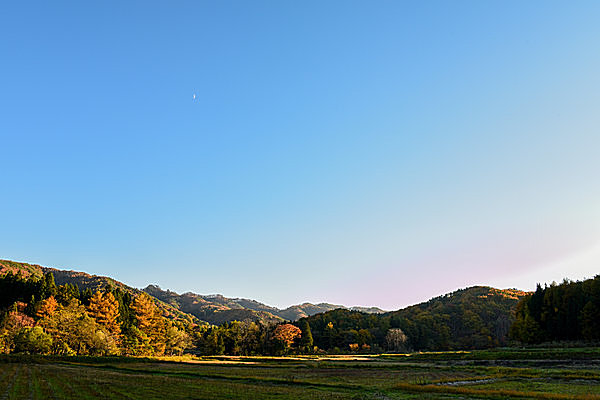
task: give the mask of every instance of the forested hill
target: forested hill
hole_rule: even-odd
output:
[[[502,290],[483,286],[477,286],[460,290],[432,299],[427,302],[386,314],[385,319],[389,318],[390,326],[402,328],[408,337],[413,348],[418,349],[472,349],[498,346],[507,344],[509,329],[515,317],[515,308],[520,299],[526,296],[527,292],[511,289]]]
[[[51,272],[57,285],[75,285],[79,290],[91,293],[108,288],[115,289],[117,288],[131,295],[135,295],[141,292],[140,290],[126,285],[112,278],[108,277],[88,274],[83,272],[62,270],[54,268],[44,267],[39,265],[17,262],[6,260],[0,260],[0,276],[4,276],[9,272],[15,276],[19,275],[25,278],[38,279]],[[196,323],[202,322],[192,315],[185,313],[170,305],[157,299],[156,303],[159,308],[166,317],[173,320],[183,320]]]
[[[326,350],[336,349],[361,348],[367,350],[439,350],[484,348],[507,344],[507,335],[514,318],[514,313],[517,303],[528,293],[516,290],[503,290],[478,286],[457,291],[408,308],[380,315],[371,315],[345,310],[336,310],[312,316],[299,321],[298,326],[303,327],[307,321],[311,329],[314,345]]]
[[[53,273],[55,281],[58,285],[67,284],[76,284],[81,290],[89,289],[93,291],[107,287],[105,286],[117,287],[131,291],[137,290],[109,277],[88,274],[83,272],[45,267],[39,265],[5,260],[0,260],[0,276],[4,275],[10,272],[14,275],[20,275],[24,278],[40,278],[49,273]]]
[[[198,320],[217,325],[228,322],[236,321],[277,322],[285,320],[294,321],[300,318],[339,308],[345,308],[344,306],[325,303],[314,304],[306,303],[291,306],[285,309],[279,309],[250,299],[228,298],[221,295],[201,295],[193,293],[185,293],[181,295],[171,291],[162,289],[155,285],[149,285],[143,290],[157,300],[157,304],[169,318]],[[57,285],[69,284],[75,285],[82,290],[90,290],[94,292],[108,287],[121,289],[132,294],[141,292],[114,279],[106,276],[91,275],[83,272],[44,267],[39,265],[4,260],[0,260],[0,276],[10,272],[15,275],[19,274],[24,277],[40,278],[45,274],[52,273]],[[354,309],[370,313],[383,313],[384,311],[375,307],[368,308],[352,307]]]

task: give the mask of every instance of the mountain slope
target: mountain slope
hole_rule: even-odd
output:
[[[39,278],[51,272],[57,285],[70,284],[75,284],[82,291],[88,289],[95,291],[104,289],[108,287],[113,288],[118,288],[133,295],[140,293],[140,290],[129,286],[112,278],[104,276],[93,275],[83,272],[62,270],[54,268],[44,267],[39,265],[5,260],[0,260],[0,276],[10,272],[16,275],[20,273],[24,277],[35,277]],[[202,321],[192,315],[183,312],[159,299],[154,299],[157,305],[165,317],[176,320],[186,320],[195,323],[202,323]]]
[[[325,303],[314,304],[306,303],[291,306],[283,310],[262,303],[255,300],[239,298],[228,298],[221,295],[201,295],[189,292],[181,295],[171,291],[162,289],[155,285],[150,285],[143,290],[155,298],[159,306],[165,314],[177,318],[187,318],[186,315],[190,315],[197,319],[216,325],[236,320],[241,321],[279,322],[283,320],[295,321],[301,318],[339,308],[345,308],[344,306]],[[116,287],[133,294],[141,292],[110,277],[94,275],[82,272],[45,267],[38,265],[4,260],[0,260],[0,275],[9,272],[15,274],[19,273],[23,276],[31,276],[40,277],[50,272],[54,275],[55,281],[58,285],[69,283],[77,285],[81,290],[90,289],[94,291],[110,287]],[[384,311],[374,307],[370,308],[353,307],[368,312],[383,313]]]
[[[278,322],[282,319],[269,312],[247,308],[231,300],[220,295],[212,296],[203,296],[188,292],[181,295],[171,291],[167,290],[166,291],[155,285],[149,285],[143,290],[152,296],[161,300],[166,303],[183,312],[191,314],[204,321],[217,325],[235,320],[240,321],[249,321]]]
[[[481,286],[477,286],[456,291],[410,307],[380,315],[339,309],[305,318],[310,326],[315,345],[322,349],[329,350],[334,348],[347,349],[350,344],[377,346],[379,350],[397,351],[401,349],[422,350],[472,349],[506,345],[509,327],[514,320],[516,304],[529,293],[512,289],[502,290]],[[387,336],[391,329],[401,329],[406,336],[406,340],[392,347]]]
[[[279,315],[284,319],[293,321],[302,318],[329,311],[336,309],[345,309],[346,307],[340,305],[336,305],[327,303],[311,304],[313,303],[304,303],[299,305],[294,305],[287,308],[279,311]]]
[[[502,290],[483,286],[475,286],[450,293],[413,306],[386,314],[391,324],[401,327],[407,335],[411,336],[415,348],[436,348],[465,349],[490,347],[507,344],[509,328],[515,318],[515,312],[516,306],[520,299],[529,293],[513,289]],[[427,332],[434,333],[433,338]]]
[[[18,262],[7,260],[0,260],[0,275],[4,275],[8,273],[12,273],[14,275],[21,274],[22,277],[34,277],[39,278],[44,275],[44,267],[34,264],[30,264]]]

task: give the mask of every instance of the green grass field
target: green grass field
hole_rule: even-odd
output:
[[[173,359],[74,358],[6,356],[0,358],[0,399],[271,399],[367,399],[470,398],[517,399],[533,398],[544,399],[600,399],[600,350],[596,348],[583,349],[537,350],[507,350],[472,352],[423,353],[407,355],[304,357],[273,358],[269,357],[212,357]]]

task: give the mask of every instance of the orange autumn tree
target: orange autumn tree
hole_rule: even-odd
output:
[[[134,312],[136,320],[136,325],[140,332],[147,336],[153,349],[155,354],[162,355],[165,350],[165,323],[160,311],[150,296],[146,293],[143,292],[135,297],[131,305],[131,308]]]
[[[119,313],[119,303],[111,292],[103,293],[97,290],[91,298],[87,310],[88,315],[95,319],[97,323],[105,327],[110,334],[116,339],[118,339],[121,333],[120,325],[118,321]]]
[[[302,332],[301,329],[291,324],[281,324],[283,325],[278,325],[275,329],[273,333],[273,337],[277,340],[283,343],[286,351],[289,349],[296,339],[301,337]]]
[[[40,302],[40,303],[36,311],[36,316],[39,318],[49,317],[53,316],[56,311],[58,307],[58,304],[54,297],[55,296],[50,296],[50,297]]]

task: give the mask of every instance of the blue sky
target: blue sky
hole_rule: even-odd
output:
[[[0,198],[0,257],[111,276],[140,288],[152,282],[173,290],[254,298],[279,307],[305,301],[369,305],[393,309],[473,284],[532,289],[536,282],[594,277],[600,264],[600,74],[600,5],[596,2],[424,1],[190,2],[55,2],[9,2],[0,6],[0,108],[1,180],[5,192]]]

